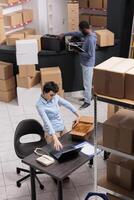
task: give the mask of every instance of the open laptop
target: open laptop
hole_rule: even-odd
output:
[[[83,147],[74,148],[73,146],[69,145],[70,146],[66,146],[61,150],[60,151],[52,150],[50,153],[54,158],[60,162],[62,162],[73,159],[73,158],[77,157],[82,148]]]

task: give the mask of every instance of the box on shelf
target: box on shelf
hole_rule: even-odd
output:
[[[107,194],[107,195],[109,199],[110,200],[121,200],[121,199],[110,194]]]
[[[102,16],[92,15],[90,17],[90,22],[92,26],[99,27],[106,27],[107,25],[107,17],[106,16]]]
[[[42,87],[46,82],[53,81],[55,82],[60,86],[58,87],[62,88],[62,81],[61,72],[59,67],[50,67],[48,68],[42,68],[40,69],[41,73],[41,81]]]
[[[36,39],[38,44],[38,51],[41,51],[41,39],[42,35],[28,35],[27,34],[26,39]]]
[[[17,87],[30,88],[39,83],[40,81],[40,72],[36,72],[36,75],[32,77],[19,77],[21,76],[17,75]]]
[[[22,10],[22,13],[23,23],[31,22],[33,19],[33,10],[31,9],[26,9]]]
[[[103,7],[106,11],[107,10],[107,6],[108,0],[103,0]]]
[[[103,7],[103,0],[89,0],[89,7],[95,9],[102,9]]]
[[[5,26],[17,26],[21,24],[23,24],[22,16],[22,12],[15,12],[4,16]]]
[[[112,155],[107,161],[107,177],[108,181],[109,181],[126,189],[126,190],[130,190],[130,191],[134,189],[134,183],[133,185],[134,175],[134,161],[124,158],[118,156]]]
[[[16,84],[15,86],[15,77],[13,76],[10,78],[5,80],[1,80],[0,78],[0,91],[7,91],[12,89],[15,88]]]
[[[25,34],[24,35],[25,39],[28,35],[35,35],[36,34],[36,30],[32,28],[26,28],[21,31]]]
[[[72,128],[72,131],[70,133],[73,139],[80,140],[78,139],[83,140],[84,140],[90,137],[92,133],[91,130],[92,132],[94,125],[93,126],[94,122],[94,121],[93,117],[89,116],[81,116],[81,117],[78,124]]]
[[[88,8],[89,6],[89,1],[87,0],[79,0],[79,7],[82,8]]]
[[[134,91],[132,86],[134,83],[134,68],[130,70],[126,73],[125,78],[125,99],[134,100]]]
[[[9,78],[13,76],[13,64],[12,63],[8,63],[0,61],[0,79],[4,80]]]
[[[90,18],[91,17],[87,14],[83,14],[81,15],[80,16],[80,22],[83,21],[87,21],[89,24]]]
[[[19,68],[19,76],[22,77],[31,77],[35,76],[37,71],[36,72],[36,68],[35,65],[20,65]]]
[[[31,88],[30,89],[26,88],[17,87],[17,93],[18,105],[21,106],[34,106],[34,108],[36,104],[40,97],[41,93],[41,86],[42,85],[38,84],[36,85]]]
[[[103,127],[103,145],[106,147],[123,152],[129,154],[133,154],[134,152],[134,115],[132,111],[121,109],[114,115],[110,118],[104,122]]]
[[[106,29],[102,30],[96,30],[95,32],[97,36],[97,43],[100,47],[113,46],[114,44],[114,33]]]
[[[16,90],[14,89],[6,91],[0,91],[0,101],[6,102],[10,102],[12,100],[16,98]]]
[[[124,98],[125,82],[125,73],[134,67],[134,61],[133,59],[129,59],[113,57],[112,58],[95,67],[94,70],[94,75],[93,79],[94,91],[95,93],[107,96],[109,96],[117,98]]]
[[[6,41],[7,45],[16,45],[16,40],[19,40],[24,39],[24,33],[22,32],[18,32],[20,31],[16,32],[10,35],[8,35]]]

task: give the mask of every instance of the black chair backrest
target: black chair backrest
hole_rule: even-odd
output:
[[[97,193],[92,192],[88,193],[85,199],[85,200],[89,200],[91,196],[92,198],[93,196],[96,197],[101,197],[102,199],[103,200],[109,200],[109,199],[106,195],[102,193]]]
[[[33,152],[35,148],[44,146],[46,143],[46,141],[44,137],[44,131],[42,126],[39,122],[34,119],[24,119],[26,120],[22,120],[17,126],[15,131],[14,140],[14,148],[17,156],[22,159],[23,158],[29,155]],[[40,136],[40,140],[38,141],[34,141],[25,143],[21,143],[20,139],[21,139],[22,136],[28,135],[30,134],[35,134]]]

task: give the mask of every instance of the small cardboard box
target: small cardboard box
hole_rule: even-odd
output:
[[[110,194],[107,194],[107,195],[109,199],[110,200],[121,200],[121,199]]]
[[[16,45],[16,40],[19,40],[24,39],[24,33],[19,31],[17,32],[16,32],[8,36],[7,35],[6,43],[7,41],[7,45]]]
[[[90,137],[92,133],[91,131],[93,130],[94,124],[93,126],[94,121],[93,117],[89,116],[81,116],[81,117],[78,124],[77,124],[73,127],[71,132],[70,133],[73,139],[80,140],[78,139],[83,140],[84,140]]]
[[[133,154],[134,152],[134,115],[132,111],[121,109],[114,115],[110,118],[104,122],[103,127],[103,145],[106,147],[113,149],[129,154]]]
[[[21,76],[17,75],[17,86],[19,87],[26,88],[30,88],[39,83],[40,81],[40,72],[36,72],[36,75],[33,77],[19,77]]]
[[[14,89],[6,91],[0,91],[0,101],[6,102],[10,102],[12,100],[16,98],[16,90]]]
[[[89,24],[90,18],[90,16],[86,14],[82,14],[81,16],[80,14],[80,22],[83,21],[87,21]]]
[[[36,72],[36,68],[35,65],[20,65],[19,68],[19,76],[22,77],[34,77],[35,76],[37,71]]]
[[[108,0],[103,0],[103,7],[106,11],[107,10],[107,6]]]
[[[32,28],[26,28],[24,29],[23,30],[25,39],[28,35],[35,35],[36,34],[36,30]]]
[[[41,39],[42,35],[28,35],[27,34],[26,39],[36,39],[38,44],[38,51],[41,51]]]
[[[126,73],[125,78],[125,99],[134,100],[134,91],[133,87],[134,83],[134,68],[130,70]]]
[[[113,57],[113,58],[110,60],[114,62],[110,62],[109,63],[110,59],[108,61],[104,62],[96,67],[94,69],[93,86],[94,84],[94,92],[98,94],[109,96],[117,98],[124,98],[125,94],[124,95],[125,85],[125,73],[134,67],[134,60],[132,59],[128,59],[118,58],[118,59]],[[115,62],[114,60],[115,58]]]
[[[0,61],[0,79],[5,80],[3,79],[7,79],[13,76],[13,67],[12,63],[8,63]]]
[[[12,89],[15,88],[16,84],[15,86],[15,77],[13,76],[10,78],[5,80],[1,80],[0,78],[0,91],[7,91]]]
[[[91,15],[90,18],[90,22],[92,26],[99,27],[106,27],[107,25],[107,17],[105,16],[99,16]]]
[[[32,21],[33,19],[33,10],[31,9],[25,9],[22,11],[23,23],[27,23]]]
[[[89,7],[95,9],[102,9],[103,7],[103,0],[89,0]]]
[[[121,187],[131,191],[132,190],[134,189],[134,161],[132,160],[131,160],[117,156],[113,156],[115,155],[111,156],[110,157],[107,161],[107,177],[108,181],[109,181],[116,184],[116,185],[121,186]]]
[[[42,86],[47,82],[52,81],[56,82],[59,86],[60,84],[60,88],[62,88],[62,81],[61,72],[59,67],[51,67],[47,68],[44,68],[40,69],[41,73],[41,82]]]
[[[100,47],[113,46],[114,44],[114,33],[106,29],[102,30],[96,30],[95,32],[97,36],[97,43]]]
[[[89,1],[87,0],[79,0],[79,7],[82,8],[88,8],[89,6]]]
[[[24,24],[23,23],[22,17],[22,13],[20,12],[16,12],[12,13],[7,15],[6,14],[4,18],[5,22],[5,26],[14,26],[12,27],[16,26]]]

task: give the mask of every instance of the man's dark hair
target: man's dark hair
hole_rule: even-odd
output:
[[[90,26],[88,22],[86,21],[81,21],[79,25],[80,30],[87,29],[89,29]]]
[[[49,93],[50,91],[54,91],[52,92],[57,93],[59,91],[59,87],[58,86],[55,82],[51,81],[46,83],[45,84],[43,87],[43,93],[46,92],[44,93]]]

